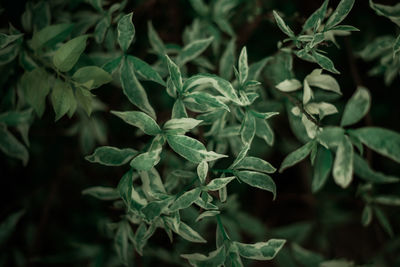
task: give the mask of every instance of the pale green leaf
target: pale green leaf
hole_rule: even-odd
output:
[[[246,47],[243,47],[240,54],[238,63],[240,82],[243,83],[247,80],[247,79],[249,71],[248,60],[247,51]]]
[[[191,130],[199,125],[202,121],[191,118],[174,118],[176,119],[171,119],[166,122],[163,127],[163,130],[171,131],[175,131],[178,130],[179,134],[183,134]]]
[[[352,144],[347,136],[345,136],[342,141],[339,145],[336,154],[333,167],[333,176],[334,180],[337,184],[343,188],[345,188],[349,186],[353,178],[353,156],[354,152]]]
[[[384,174],[373,170],[365,160],[357,154],[355,152],[354,157],[354,173],[359,177],[369,182],[380,184],[391,183],[396,183],[400,181],[400,178],[398,177],[387,175]]]
[[[190,110],[195,109],[200,110],[204,112],[209,111],[212,109],[223,109],[229,111],[230,111],[228,106],[222,101],[217,97],[208,93],[199,91],[195,91],[188,94],[186,95],[184,99],[185,104],[187,105]]]
[[[181,66],[192,60],[196,58],[207,49],[207,47],[211,44],[214,39],[214,37],[209,37],[209,38],[197,40],[190,43],[183,48],[179,53],[176,59],[177,62],[179,66]]]
[[[96,187],[91,187],[84,190],[82,192],[83,195],[89,195],[98,199],[103,200],[113,200],[120,199],[120,195],[117,189],[112,187],[94,186]]]
[[[246,112],[244,119],[242,122],[240,131],[241,137],[242,142],[245,144],[251,144],[253,139],[255,135],[256,129],[256,123],[255,118],[250,112]]]
[[[372,201],[375,203],[383,205],[400,206],[400,197],[396,195],[378,195],[373,197]]]
[[[135,73],[138,74],[139,78],[144,80],[153,81],[163,86],[167,86],[166,85],[164,81],[161,77],[158,72],[154,70],[151,66],[144,61],[136,57],[132,56],[128,56],[127,59],[132,62],[135,70]]]
[[[145,133],[149,135],[157,135],[161,133],[161,130],[157,123],[148,115],[143,112],[135,111],[117,112],[119,111],[111,111],[111,113],[117,116],[123,120],[127,123],[140,129]]]
[[[24,35],[22,34],[15,34],[9,35],[2,33],[0,33],[0,49],[2,49],[4,48],[11,43],[19,39]]]
[[[260,137],[261,138],[270,146],[272,146],[274,142],[274,133],[268,122],[264,119],[258,118],[256,118],[256,136]]]
[[[370,108],[371,104],[371,97],[369,92],[366,88],[359,86],[357,90],[349,100],[346,105],[344,111],[341,122],[341,126],[348,126],[356,123],[360,121],[368,112]]]
[[[286,169],[295,165],[307,157],[311,152],[313,145],[314,147],[314,143],[312,140],[296,150],[292,152],[287,156],[285,158],[283,161],[279,170],[280,173],[284,171]]]
[[[196,219],[195,221],[197,222],[207,217],[214,217],[219,214],[220,214],[220,211],[212,210],[208,211],[206,211],[201,213]]]
[[[182,86],[183,88],[182,77],[179,67],[167,56],[169,55],[165,55],[167,62],[170,77],[176,89],[180,92],[181,92],[183,91]]]
[[[361,222],[364,227],[369,226],[372,220],[373,213],[372,209],[370,205],[366,205],[362,211]]]
[[[261,172],[269,173],[273,173],[277,170],[269,163],[259,158],[248,156],[244,158],[233,168],[238,169],[243,169],[256,171]]]
[[[325,25],[325,29],[329,30],[330,29],[337,25],[345,19],[348,14],[351,10],[355,2],[355,0],[341,0],[336,9],[329,18]]]
[[[164,56],[165,54],[165,46],[163,42],[155,30],[151,22],[149,20],[148,25],[148,37],[150,44],[156,53],[160,56]]]
[[[108,166],[118,166],[123,165],[129,162],[138,152],[135,150],[128,148],[121,149],[113,147],[108,146],[105,146],[101,147],[97,147],[93,154],[91,155],[86,156],[85,159],[93,163],[97,163]]]
[[[187,136],[181,135],[167,135],[167,141],[171,148],[177,153],[186,159],[194,163],[199,163],[204,160],[207,161],[213,161],[227,156],[216,153],[212,151],[207,151],[205,147],[202,143],[197,140]]]
[[[170,211],[176,211],[181,209],[185,209],[192,205],[199,197],[201,192],[201,188],[200,187],[196,187],[198,188],[195,188],[186,192],[177,198],[169,208]]]
[[[322,67],[322,68],[331,72],[335,74],[340,74],[340,73],[334,66],[333,62],[327,57],[317,52],[313,51],[312,54],[313,58],[314,58],[316,63]]]
[[[172,113],[171,117],[174,119],[177,118],[187,118],[188,116],[186,111],[185,106],[182,100],[181,99],[177,99],[174,104],[173,106]]]
[[[238,242],[234,242],[234,243],[237,247],[239,251],[239,253],[242,257],[255,260],[271,260],[275,257],[285,244],[286,240],[278,239],[271,239],[266,242],[260,242],[253,244],[246,244]]]
[[[290,37],[293,38],[295,37],[294,33],[290,28],[279,15],[276,11],[273,11],[273,14],[278,26],[282,31],[283,32]]]
[[[226,247],[222,246],[216,250],[211,252],[206,256],[202,254],[197,253],[191,254],[183,254],[180,256],[188,260],[191,265],[196,267],[217,266],[221,266],[224,264],[226,256],[225,248]]]
[[[235,176],[231,176],[233,177],[216,178],[210,181],[206,186],[207,190],[212,191],[216,191],[224,187],[228,184],[233,180],[235,179]]]
[[[87,34],[75,38],[65,43],[60,47],[58,48],[53,57],[53,63],[57,69],[63,72],[69,71],[76,63],[79,59],[86,47],[86,42],[88,38]]]
[[[399,163],[400,163],[400,134],[396,132],[387,129],[376,127],[363,127],[365,128],[360,128],[352,131],[352,134],[359,138],[363,144],[375,151]]]
[[[160,162],[160,154],[162,150],[161,146],[160,148],[143,153],[138,155],[134,158],[132,160],[129,165],[137,170],[143,171],[147,171],[151,169]]]
[[[135,70],[134,66],[132,62],[125,57],[122,62],[120,73],[120,79],[124,94],[126,95],[130,102],[136,106],[140,109],[148,114],[153,118],[157,118],[155,112],[153,108],[150,104],[145,90],[138,80],[135,74]]]
[[[83,109],[84,109],[88,116],[90,116],[93,110],[94,102],[94,96],[89,90],[79,87],[77,87],[75,91],[75,96],[77,101]]]
[[[270,176],[266,174],[252,171],[235,171],[235,175],[239,178],[239,180],[253,187],[259,188],[270,192],[273,193],[273,199],[277,198],[276,197],[276,186],[274,182]]]
[[[205,181],[207,177],[208,171],[208,165],[207,161],[201,161],[197,167],[197,174],[201,183],[203,184]]]
[[[340,87],[336,79],[331,76],[326,74],[322,74],[322,69],[315,69],[308,75],[305,78],[310,86],[314,86],[322,89],[327,91],[331,91],[336,93],[340,95],[342,94],[340,88]]]
[[[219,63],[219,73],[221,77],[227,80],[230,80],[232,76],[233,72],[233,67],[235,63],[235,39],[233,39],[229,41],[229,42],[226,46],[225,50],[221,56]]]
[[[126,52],[131,44],[135,35],[135,28],[132,22],[132,17],[133,13],[132,12],[128,14],[121,17],[121,18],[118,22],[117,28],[118,34],[118,38],[117,38],[119,46],[121,47],[122,51]]]
[[[400,35],[399,35],[396,40],[393,46],[393,57],[395,57],[400,51]]]
[[[392,227],[386,215],[385,214],[379,207],[375,206],[373,209],[376,216],[376,217],[381,225],[382,227],[390,237],[393,237],[394,235]]]
[[[314,27],[319,23],[324,20],[327,9],[327,8],[329,1],[330,0],[325,0],[321,7],[319,8],[315,11],[313,13],[306,21],[303,25],[303,31],[306,31],[312,28],[316,28]]]
[[[287,79],[274,86],[281,91],[286,92],[292,92],[297,90],[301,88],[302,88],[302,86],[301,82],[295,79]]]
[[[241,103],[233,87],[228,81],[221,78],[215,75],[207,74],[201,74],[193,76],[192,77],[186,80],[183,87],[183,91],[185,92],[196,86],[209,84],[220,93],[227,98],[232,101],[238,104],[242,104]]]
[[[186,224],[187,223],[181,222],[179,226],[178,232],[177,230],[176,233],[186,240],[191,242],[198,243],[206,243],[207,241],[202,237],[201,237],[199,233],[198,233]]]

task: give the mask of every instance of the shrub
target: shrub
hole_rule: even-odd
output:
[[[400,36],[394,35],[400,23],[400,4],[389,6],[370,1],[358,2],[354,0],[321,1],[313,12],[304,12],[296,1],[202,1],[88,1],[28,1],[23,12],[6,4],[2,12],[11,22],[0,35],[1,94],[0,143],[4,165],[3,187],[10,192],[0,228],[1,265],[23,265],[62,264],[108,266],[152,266],[156,264],[204,266],[239,266],[273,264],[279,266],[354,266],[358,264],[393,266],[400,264],[398,225],[399,187],[400,137],[396,114],[400,114],[394,91],[400,72]],[[105,204],[74,194],[68,196],[64,189],[103,200]],[[384,35],[376,30],[385,25]],[[313,1],[304,1],[312,6],[318,5]]]

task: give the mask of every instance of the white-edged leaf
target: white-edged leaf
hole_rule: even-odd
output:
[[[215,191],[220,189],[224,187],[228,184],[233,180],[235,179],[235,176],[230,176],[232,177],[216,178],[214,179],[209,182],[206,187],[208,191]]]
[[[196,58],[207,49],[207,47],[211,44],[214,39],[215,38],[211,36],[211,37],[194,41],[185,46],[179,53],[176,59],[179,66],[180,65],[181,66],[190,61]]]
[[[280,173],[284,171],[286,169],[298,163],[307,157],[311,152],[312,148],[315,144],[312,140],[304,145],[292,152],[287,156],[285,158],[283,161],[279,170]]]
[[[237,247],[240,255],[245,258],[256,260],[270,260],[274,258],[282,248],[287,240],[279,239],[271,239],[266,242],[260,242],[253,244],[246,244],[238,242],[234,242],[234,243]]]
[[[287,79],[274,86],[281,91],[286,92],[292,92],[297,90],[301,88],[302,86],[301,82],[296,79]]]
[[[349,186],[353,178],[353,156],[354,152],[352,144],[347,136],[345,136],[342,141],[339,145],[336,154],[333,167],[333,176],[334,180],[337,184],[343,188],[345,188]]]
[[[134,156],[138,154],[136,150],[128,148],[121,149],[109,146],[104,146],[96,148],[96,149],[92,155],[89,155],[84,158],[87,160],[93,163],[97,163],[108,166],[118,166],[123,165],[129,162]]]
[[[341,0],[336,9],[329,18],[325,25],[325,29],[330,29],[338,24],[343,21],[351,10],[354,4],[355,0]]]
[[[112,114],[117,116],[123,120],[127,123],[140,129],[145,133],[149,135],[156,135],[162,132],[160,128],[154,120],[153,118],[143,112],[137,111],[127,111],[123,112],[115,111],[111,111]]]
[[[128,14],[121,17],[121,18],[118,22],[117,28],[118,36],[117,38],[119,46],[121,47],[122,51],[126,52],[131,44],[133,40],[135,33],[135,28],[132,22],[132,17],[133,13],[132,12]]]
[[[359,86],[356,91],[346,104],[342,118],[341,122],[341,126],[348,126],[356,123],[360,121],[368,112],[370,108],[371,104],[371,97],[369,92],[366,88]]]
[[[253,187],[259,188],[270,192],[273,193],[273,199],[277,198],[276,197],[276,186],[274,182],[270,176],[266,174],[252,171],[235,171],[235,175],[239,178],[239,180]]]

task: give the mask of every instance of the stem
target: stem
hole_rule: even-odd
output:
[[[220,230],[222,233],[222,235],[224,239],[224,241],[228,241],[229,239],[229,238],[224,228],[219,214],[217,214],[216,216],[218,227],[219,225]]]

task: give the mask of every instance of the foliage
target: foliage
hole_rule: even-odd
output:
[[[385,266],[400,264],[398,235],[399,177],[385,173],[399,173],[400,153],[400,135],[394,128],[371,124],[376,92],[361,81],[348,40],[349,36],[362,34],[363,30],[343,23],[357,6],[354,0],[340,0],[335,7],[326,0],[310,15],[289,15],[260,1],[194,0],[172,4],[190,10],[190,23],[171,44],[166,33],[156,27],[159,23],[137,19],[135,12],[152,6],[156,1],[133,3],[95,0],[27,2],[20,21],[11,23],[0,35],[0,66],[3,74],[1,79],[0,146],[8,171],[21,163],[28,168],[37,163],[46,140],[41,143],[28,137],[30,128],[46,131],[61,123],[65,135],[78,136],[81,153],[74,152],[74,161],[59,160],[64,151],[53,152],[53,166],[71,165],[78,177],[107,175],[118,179],[92,181],[78,186],[82,193],[106,202],[111,209],[97,214],[86,222],[93,227],[101,217],[99,234],[107,241],[101,242],[71,239],[72,254],[41,255],[25,247],[4,247],[13,236],[19,220],[24,220],[29,208],[10,214],[0,225],[0,244],[5,250],[0,255],[0,264],[28,265],[49,263],[86,262],[98,266],[142,266],[161,262],[175,266],[246,266],[258,261],[271,261],[280,266],[352,266],[369,263]],[[313,204],[320,197],[315,222],[298,220],[289,225],[276,224],[266,230],[263,219],[255,215],[274,212],[269,208],[282,200],[279,178],[285,175],[294,180],[303,176]],[[374,223],[373,217],[379,224],[378,232],[382,230],[391,238],[382,249],[374,248],[374,253],[361,260],[348,255],[328,253],[330,247],[326,232],[351,223],[367,227]],[[368,74],[383,75],[386,87],[400,79],[400,36],[377,36],[356,53],[364,60],[380,60]],[[267,56],[238,30],[240,23],[246,29],[265,16],[276,35],[268,38],[278,49]],[[389,6],[370,1],[369,6],[373,11],[400,26],[400,4]],[[351,71],[346,71],[345,63],[335,61],[341,37],[345,35]],[[292,171],[308,158],[304,175]],[[372,156],[385,158],[383,165],[372,164]],[[244,196],[251,199],[253,193],[264,198],[243,202]],[[355,203],[357,209],[342,206],[344,201]],[[161,235],[167,236],[171,244],[166,244]],[[276,214],[290,214],[284,208]],[[372,166],[383,169],[385,174],[375,170]],[[44,231],[41,223],[36,232]],[[307,245],[311,238],[316,246]],[[263,201],[274,201],[265,207]],[[345,79],[357,85],[349,86]],[[85,197],[78,202],[90,201]],[[36,242],[42,237],[37,233]]]

